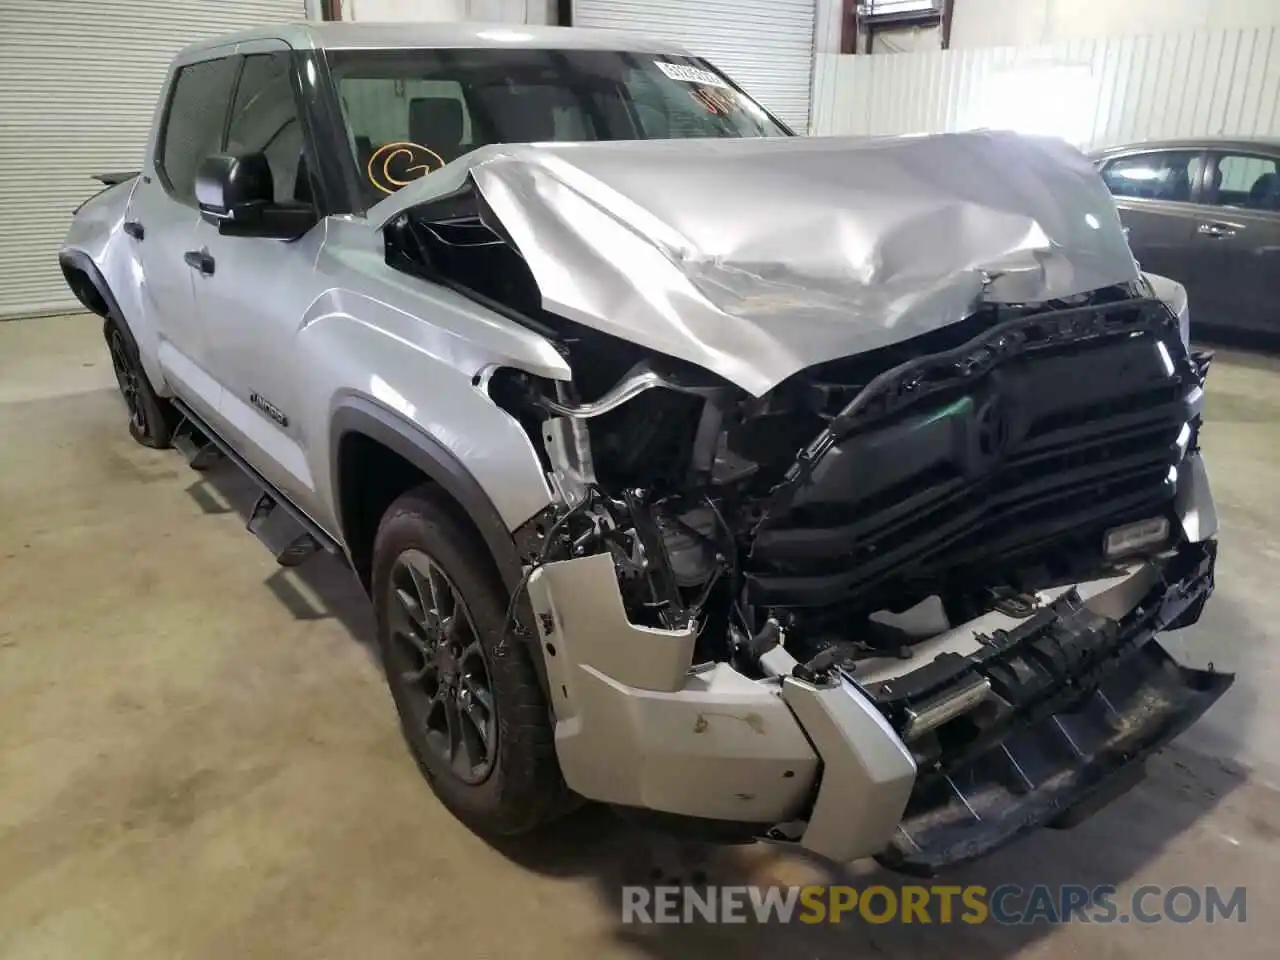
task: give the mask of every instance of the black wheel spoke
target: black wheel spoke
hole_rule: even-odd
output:
[[[460,715],[466,720],[466,733],[474,738],[473,748],[477,757],[476,764],[484,762],[490,755],[492,750],[495,730],[492,703],[487,691],[483,691],[483,698],[472,688],[464,687],[465,694],[459,697],[459,705]]]
[[[395,587],[394,594],[397,602],[394,606],[393,611],[400,625],[405,628],[413,628],[421,633],[425,633],[426,613],[422,608],[419,600],[413,592],[402,587]]]
[[[126,404],[131,420],[138,428],[145,429],[146,425],[145,414],[139,394],[139,379],[133,363],[128,354],[122,336],[118,331],[114,331],[109,338],[109,352],[120,392]]]
[[[430,737],[433,733],[443,738],[447,749],[449,733],[447,707],[448,694],[446,687],[442,684],[437,684],[433,692],[428,695],[425,713],[424,724]]]
[[[413,559],[405,563],[404,568],[407,572],[416,605],[421,615],[435,608],[434,599],[425,575]]]
[[[472,699],[478,704],[488,718],[492,718],[495,713],[492,695],[486,685],[471,676],[464,676],[462,680],[463,688],[469,692]]]
[[[438,673],[437,667],[430,655],[424,653],[414,644],[415,650],[422,659],[422,666],[417,669],[409,669],[401,672],[401,677],[405,683],[416,686],[420,684],[428,677]]]
[[[432,563],[428,568],[426,578],[432,599],[432,606],[441,622],[451,617],[457,605],[455,599],[452,588],[444,574]]]
[[[470,779],[475,765],[472,759],[464,721],[457,702],[451,692],[445,692],[441,699],[447,727],[447,758],[455,773],[465,779]]]
[[[497,753],[498,727],[496,710],[485,654],[464,599],[442,568],[423,552],[410,549],[393,566],[386,614],[395,661],[388,668],[388,674],[398,685],[404,708],[411,711],[430,751],[444,768],[467,784],[481,783],[491,772]]]
[[[474,778],[476,770],[485,768],[488,764],[490,742],[482,721],[478,723],[473,713],[474,707],[463,707],[459,705],[459,713],[460,735],[459,740],[461,751],[465,760],[465,774]]]

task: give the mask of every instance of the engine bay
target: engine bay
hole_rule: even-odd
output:
[[[510,367],[485,371],[482,388],[523,426],[542,462],[556,502],[515,533],[525,567],[608,551],[612,555],[628,617],[637,625],[697,631],[694,664],[728,663],[748,677],[767,675],[760,658],[780,645],[797,661],[796,676],[817,677],[837,669],[856,680],[861,661],[897,657],[909,669],[914,647],[941,627],[914,630],[901,615],[931,604],[953,626],[992,610],[1031,617],[1037,591],[1107,574],[1119,561],[1171,548],[1179,535],[1173,513],[1179,463],[1196,449],[1205,362],[1188,354],[1173,313],[1139,284],[1120,284],[1066,300],[1029,304],[978,303],[968,319],[889,346],[806,368],[757,398],[708,371],[544,311],[525,261],[476,191],[465,191],[388,225],[388,262],[453,287],[547,336],[568,360],[573,381],[550,381]]]

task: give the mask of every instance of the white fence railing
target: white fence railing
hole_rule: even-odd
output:
[[[1056,135],[1087,149],[1140,140],[1195,136],[1280,137],[1280,27],[1203,30],[1141,36],[1080,40],[1033,47],[975,48],[933,52],[871,55],[820,55],[816,58],[811,129],[814,134],[878,135],[939,132],[988,127]]]

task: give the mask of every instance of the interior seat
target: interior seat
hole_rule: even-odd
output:
[[[1248,200],[1248,206],[1253,209],[1270,210],[1280,210],[1280,177],[1275,173],[1265,173],[1257,178],[1249,191]]]
[[[417,97],[410,100],[408,123],[411,141],[436,153],[446,164],[460,155],[464,128],[464,121],[461,101],[455,97]]]

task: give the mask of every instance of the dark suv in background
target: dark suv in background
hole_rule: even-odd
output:
[[[1224,332],[1280,343],[1280,140],[1188,139],[1116,146],[1093,155],[1101,175],[1116,199],[1134,253],[1143,269],[1173,278],[1185,285],[1196,319],[1197,332]]]

